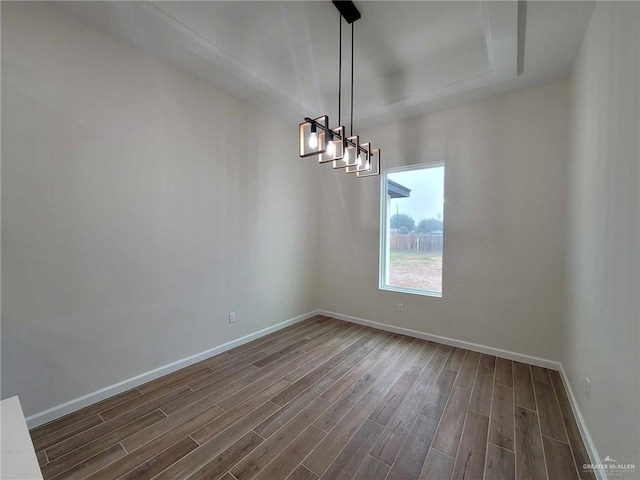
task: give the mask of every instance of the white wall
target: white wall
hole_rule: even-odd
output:
[[[377,178],[357,179],[323,168],[321,175],[321,224],[320,305],[327,310],[388,324],[554,360],[558,358],[562,298],[563,250],[565,231],[565,173],[568,150],[568,83],[561,82],[497,97],[450,110],[437,112],[361,133],[361,137],[381,145],[384,168],[437,161],[445,161],[445,224],[443,298],[424,297],[378,290],[379,204],[380,182]],[[404,313],[397,313],[397,302],[404,303]]]
[[[608,455],[623,463],[635,463],[640,469],[640,384],[639,330],[640,316],[639,300],[640,286],[640,177],[640,116],[640,35],[639,24],[640,8],[637,2],[603,2],[596,5],[572,72],[571,85],[571,157],[568,172],[569,186],[566,285],[566,310],[560,356],[599,454],[603,457]],[[591,380],[591,397],[586,399],[584,386],[586,376]],[[627,478],[637,478],[640,474],[637,470]]]
[[[28,415],[317,308],[315,276],[316,248],[314,165],[296,157],[296,129],[269,118],[237,100],[177,72],[43,4],[2,2],[2,398],[18,394]],[[237,311],[237,322],[229,326],[226,313]]]

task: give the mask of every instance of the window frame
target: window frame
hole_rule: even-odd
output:
[[[438,298],[442,298],[444,291],[444,281],[441,292],[418,289],[414,288],[393,286],[388,284],[388,263],[389,257],[387,247],[389,245],[390,227],[389,207],[390,203],[390,199],[388,192],[387,182],[389,174],[418,170],[422,170],[430,168],[445,167],[444,161],[431,162],[398,167],[386,168],[380,175],[381,182],[380,187],[380,236],[379,259],[379,290]],[[442,278],[444,278],[444,238],[446,227],[444,219],[445,206],[443,203],[443,265]],[[444,195],[446,198],[446,169],[443,173],[443,189]]]

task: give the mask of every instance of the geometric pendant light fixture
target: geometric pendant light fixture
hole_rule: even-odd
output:
[[[354,36],[353,23],[362,17],[352,1],[346,1],[334,0],[333,3],[340,13],[339,48],[338,116],[338,126],[330,127],[328,114],[313,118],[306,117],[299,127],[299,157],[313,157],[320,163],[330,163],[334,169],[341,169],[360,178],[380,175],[381,167],[381,154],[379,148],[373,148],[370,143],[362,143],[358,135],[354,135],[353,130]],[[345,127],[341,124],[342,82],[342,18],[351,25],[351,100],[350,131],[347,136]]]

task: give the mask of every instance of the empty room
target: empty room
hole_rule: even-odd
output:
[[[199,480],[640,480],[640,1],[359,1],[1,1],[1,296],[0,477],[4,480]]]

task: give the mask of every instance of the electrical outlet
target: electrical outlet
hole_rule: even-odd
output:
[[[587,399],[591,398],[590,397],[591,385],[589,378],[585,378],[585,394]]]
[[[403,312],[403,303],[398,303],[397,306],[397,311],[401,313]]]
[[[230,312],[228,318],[229,316],[229,323],[234,323],[236,320],[236,313],[234,312]]]

